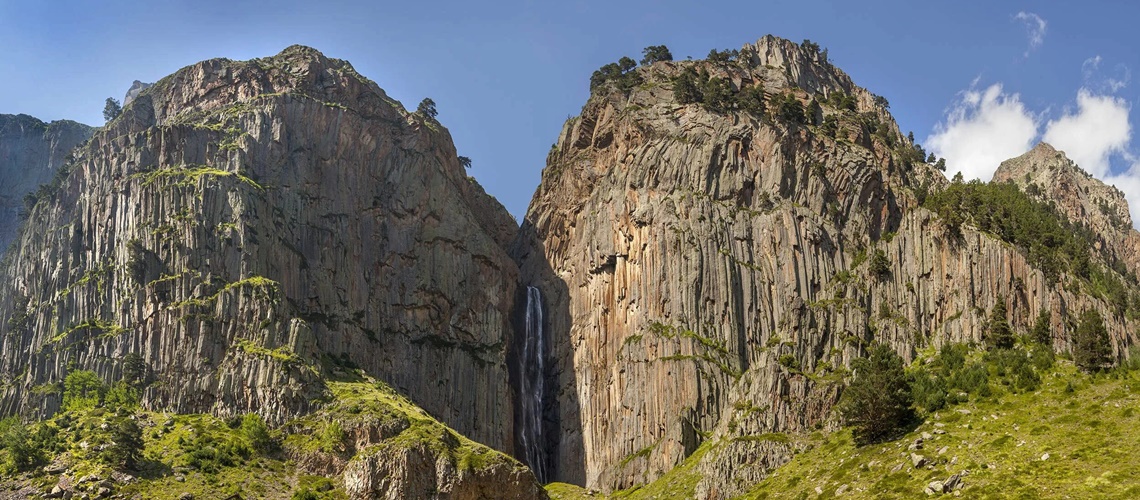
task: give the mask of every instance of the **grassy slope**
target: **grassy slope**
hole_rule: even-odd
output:
[[[835,492],[845,485],[843,498],[921,498],[926,484],[969,469],[961,496],[971,498],[1140,498],[1140,447],[1140,372],[1123,372],[1093,376],[1077,373],[1070,362],[1060,361],[1044,379],[1039,391],[1022,394],[1003,393],[990,399],[957,405],[937,412],[908,435],[886,444],[854,447],[849,429],[831,434],[816,433],[808,438],[807,449],[744,496],[749,499],[778,498],[810,499],[835,497]],[[694,469],[697,457],[691,457],[660,480],[635,490],[616,493],[609,498],[690,498],[698,477]],[[933,436],[919,452],[934,461],[934,465],[916,470],[911,467],[906,447],[925,432]],[[553,483],[547,490],[554,499],[601,498],[574,486]],[[945,434],[934,434],[935,429],[945,430]]]
[[[143,411],[132,412],[141,428],[145,445],[142,463],[134,473],[140,479],[115,491],[130,497],[174,499],[187,492],[199,499],[224,498],[236,493],[246,498],[288,498],[296,492],[308,489],[322,499],[347,499],[339,477],[329,479],[300,472],[292,459],[323,454],[349,460],[352,456],[347,443],[330,443],[326,430],[334,420],[346,430],[365,422],[386,422],[399,430],[397,435],[360,452],[368,453],[380,447],[403,446],[424,443],[431,449],[450,458],[459,468],[478,468],[501,462],[518,463],[509,457],[459,435],[386,385],[358,376],[328,383],[334,397],[319,411],[295,420],[270,434],[279,445],[275,450],[257,452],[239,428],[210,415],[173,415]],[[82,448],[89,429],[98,427],[104,418],[112,413],[100,408],[67,412],[34,426],[51,426],[58,429],[70,478],[78,478],[91,474],[109,478],[111,470]],[[0,477],[0,486],[9,490],[31,485],[45,492],[56,484],[58,476],[45,473],[39,468],[32,472],[10,477]],[[194,465],[190,456],[208,449],[217,456],[228,456],[233,462],[205,459],[206,465]],[[243,448],[248,456],[234,455],[231,450]]]

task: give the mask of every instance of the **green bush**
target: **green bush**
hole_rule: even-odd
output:
[[[344,451],[344,443],[346,435],[342,427],[338,421],[333,420],[326,425],[322,432],[320,439],[321,449],[327,453],[331,453]]]
[[[807,118],[803,105],[793,94],[788,93],[776,98],[775,103],[775,107],[776,117],[784,121],[794,124],[806,124]]]
[[[105,384],[94,372],[85,370],[77,370],[68,374],[64,381],[63,406],[64,410],[81,410],[95,407],[102,403],[106,388]]]
[[[985,361],[991,368],[994,375],[1012,392],[1017,393],[1030,392],[1035,390],[1039,387],[1041,380],[1039,376],[1034,370],[1027,353],[1023,351],[1003,348],[986,352]]]
[[[267,451],[273,448],[275,444],[263,419],[257,414],[250,413],[242,416],[240,427],[243,435],[253,449],[263,452]]]
[[[27,471],[47,462],[46,456],[41,442],[38,442],[26,426],[15,417],[11,417],[0,421],[0,448],[4,453],[4,459],[0,464],[7,475],[20,471]]]
[[[890,263],[885,254],[881,249],[876,249],[871,258],[869,266],[869,271],[872,277],[882,280],[890,276]]]
[[[782,354],[778,359],[778,363],[782,366],[791,371],[800,371],[800,365],[798,359],[795,355],[791,354]]]
[[[107,430],[109,434],[107,441],[103,448],[99,453],[99,458],[105,463],[115,468],[125,468],[130,469],[136,466],[142,456],[143,442],[141,430],[135,421],[128,417],[114,417],[108,424]]]

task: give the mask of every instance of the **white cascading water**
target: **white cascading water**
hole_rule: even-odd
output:
[[[542,419],[545,394],[545,343],[541,292],[536,287],[528,286],[525,322],[526,333],[522,359],[522,375],[520,385],[520,395],[522,411],[521,438],[527,462],[539,481],[544,483],[547,478],[547,463]]]

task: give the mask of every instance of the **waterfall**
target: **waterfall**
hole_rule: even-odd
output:
[[[536,287],[528,286],[525,322],[525,338],[522,356],[522,374],[520,382],[521,411],[520,435],[526,460],[540,483],[547,482],[548,460],[543,425],[544,400],[546,395],[545,382],[546,341],[543,325],[543,313],[541,292]]]

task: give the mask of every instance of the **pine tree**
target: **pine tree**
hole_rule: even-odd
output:
[[[1012,330],[1008,322],[1007,316],[1008,312],[1005,303],[1005,297],[999,297],[991,312],[986,334],[984,339],[990,349],[1009,349],[1013,347],[1014,343],[1014,339]]]
[[[1042,309],[1039,313],[1032,330],[1032,334],[1033,340],[1037,343],[1051,348],[1053,343],[1051,323],[1051,316],[1048,309]]]
[[[903,359],[886,345],[875,343],[866,357],[853,360],[854,379],[844,391],[839,406],[840,415],[846,424],[853,426],[854,439],[857,445],[880,442],[891,437],[913,420],[912,395],[903,366]]]
[[[110,97],[106,99],[105,106],[103,113],[106,122],[110,122],[119,116],[122,112],[122,108],[119,102],[115,99]]]
[[[1103,370],[1110,362],[1111,348],[1109,337],[1102,317],[1099,312],[1094,309],[1090,309],[1081,314],[1078,326],[1073,335],[1073,359],[1076,365],[1082,370],[1088,372]]]
[[[419,104],[416,112],[430,119],[435,119],[438,113],[437,111],[435,102],[430,98],[424,98]]]

